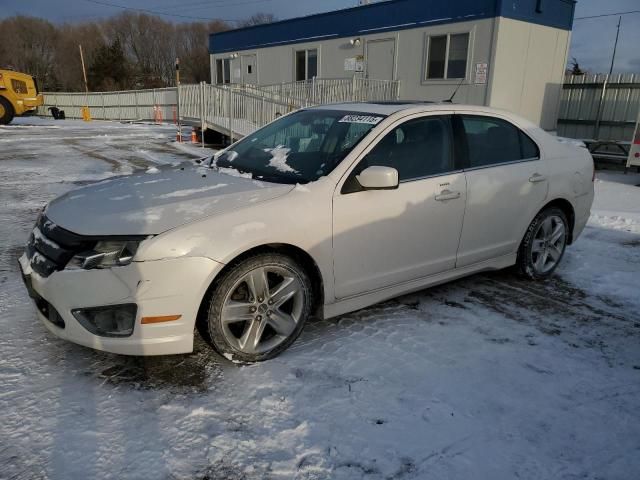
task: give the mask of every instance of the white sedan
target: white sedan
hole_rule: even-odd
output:
[[[219,153],[207,165],[118,178],[72,191],[51,202],[39,218],[20,261],[26,284],[45,326],[57,336],[96,349],[131,355],[179,354],[192,351],[195,326],[220,354],[242,361],[258,361],[274,357],[295,341],[309,317],[333,317],[406,293],[482,271],[512,267],[533,280],[549,278],[562,259],[565,248],[577,239],[587,222],[594,194],[592,158],[586,149],[562,143],[533,124],[514,115],[484,107],[443,104],[389,103],[349,103],[305,109],[284,116]]]

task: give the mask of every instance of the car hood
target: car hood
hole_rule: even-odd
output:
[[[151,169],[152,173],[114,178],[71,191],[51,202],[46,209],[47,218],[66,230],[82,235],[101,236],[158,234],[178,226],[209,216],[229,211],[284,195],[295,187],[291,185],[269,183],[223,173],[201,167],[180,169],[174,168],[163,170]]]

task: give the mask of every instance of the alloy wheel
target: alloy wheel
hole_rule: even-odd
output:
[[[531,262],[536,272],[542,275],[547,273],[554,269],[560,260],[564,251],[566,240],[566,226],[564,221],[560,216],[552,215],[544,219],[538,228],[534,236],[531,246]]]
[[[283,267],[274,265],[259,267],[251,270],[238,280],[227,293],[223,303],[221,315],[222,333],[226,341],[235,349],[246,354],[260,354],[268,352],[277,347],[293,334],[302,316],[304,308],[304,295],[301,282],[294,273]]]

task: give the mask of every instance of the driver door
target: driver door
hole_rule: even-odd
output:
[[[456,167],[450,115],[431,115],[414,118],[397,126],[382,138],[359,162],[335,192],[333,202],[333,240],[335,289],[337,298],[345,298],[450,270],[455,268],[456,256],[462,228],[466,197],[466,182],[464,173]],[[353,179],[359,172],[372,165],[390,166],[398,170],[400,182],[396,190],[362,190]]]

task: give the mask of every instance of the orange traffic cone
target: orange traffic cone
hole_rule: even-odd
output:
[[[194,143],[198,143],[198,138],[197,134],[196,129],[192,129],[191,136],[191,142]]]

